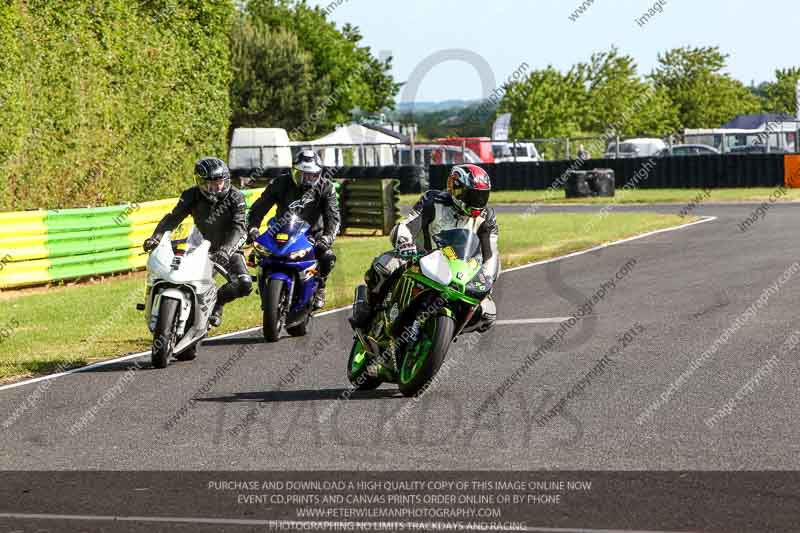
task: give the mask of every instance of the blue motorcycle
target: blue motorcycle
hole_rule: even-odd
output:
[[[253,244],[259,270],[258,285],[262,303],[263,319],[263,334],[267,342],[276,342],[283,328],[292,336],[305,336],[311,317],[314,297],[319,284],[318,263],[315,256],[314,245],[307,234],[311,226],[296,214],[303,208],[299,201],[292,204],[284,215],[271,220],[266,231]]]

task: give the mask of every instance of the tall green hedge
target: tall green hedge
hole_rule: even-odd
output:
[[[231,0],[0,0],[0,185],[0,211],[41,207],[56,208],[138,201],[175,195],[191,181],[192,163],[203,154],[224,156],[229,114],[230,67],[228,33],[234,10]]]

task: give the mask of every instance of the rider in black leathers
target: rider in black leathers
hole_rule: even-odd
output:
[[[203,158],[194,165],[197,185],[184,191],[174,209],[163,218],[154,231],[153,235],[144,242],[145,251],[150,252],[157,246],[165,232],[175,230],[187,216],[191,215],[195,224],[205,239],[211,242],[211,259],[228,271],[227,283],[219,289],[217,302],[209,320],[212,326],[220,326],[224,305],[238,298],[249,295],[252,290],[252,281],[241,250],[246,238],[246,205],[244,196],[239,190],[231,186],[229,170],[225,162],[217,158]]]
[[[324,308],[326,281],[334,267],[336,259],[332,247],[339,230],[341,221],[338,203],[334,186],[330,180],[322,176],[323,168],[322,162],[318,155],[311,150],[302,150],[296,157],[294,163],[294,171],[291,176],[287,175],[276,178],[265,190],[251,208],[247,224],[248,228],[248,242],[252,242],[260,235],[259,228],[264,218],[273,206],[277,206],[276,218],[284,216],[292,203],[302,199],[304,206],[298,215],[311,226],[309,237],[315,244],[315,254],[319,263],[320,285],[314,300],[314,309]]]

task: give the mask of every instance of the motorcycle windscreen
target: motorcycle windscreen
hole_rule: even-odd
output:
[[[432,238],[437,247],[448,259],[453,260],[459,259],[465,261],[473,258],[477,258],[481,255],[480,242],[476,234],[468,229],[459,228],[442,231]]]
[[[205,239],[199,229],[195,225],[186,240],[186,251],[187,253],[200,247],[203,243]]]
[[[272,219],[268,232],[276,244],[278,249],[283,253],[288,251],[289,247],[299,240],[311,227],[308,223],[297,215],[292,214],[287,218],[283,217]]]

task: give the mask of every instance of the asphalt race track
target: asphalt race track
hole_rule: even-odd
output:
[[[451,348],[446,375],[418,400],[403,399],[390,384],[370,393],[349,393],[344,367],[352,340],[345,311],[317,318],[309,337],[264,344],[258,332],[205,342],[196,361],[173,364],[165,370],[151,370],[147,356],[43,382],[0,391],[0,425],[40,387],[36,403],[0,433],[0,470],[371,471],[569,470],[574,471],[797,470],[800,463],[800,403],[798,367],[800,272],[797,235],[800,224],[800,206],[775,206],[745,234],[737,227],[758,204],[700,206],[694,214],[719,217],[712,221],[635,240],[555,262],[502,274],[496,293],[501,323],[485,336],[465,337]],[[524,360],[560,328],[559,322],[593,298],[598,302],[568,329],[562,340],[527,366]],[[682,205],[614,208],[677,213]],[[599,211],[594,207],[545,207],[541,211]],[[800,508],[795,494],[790,506]]]

